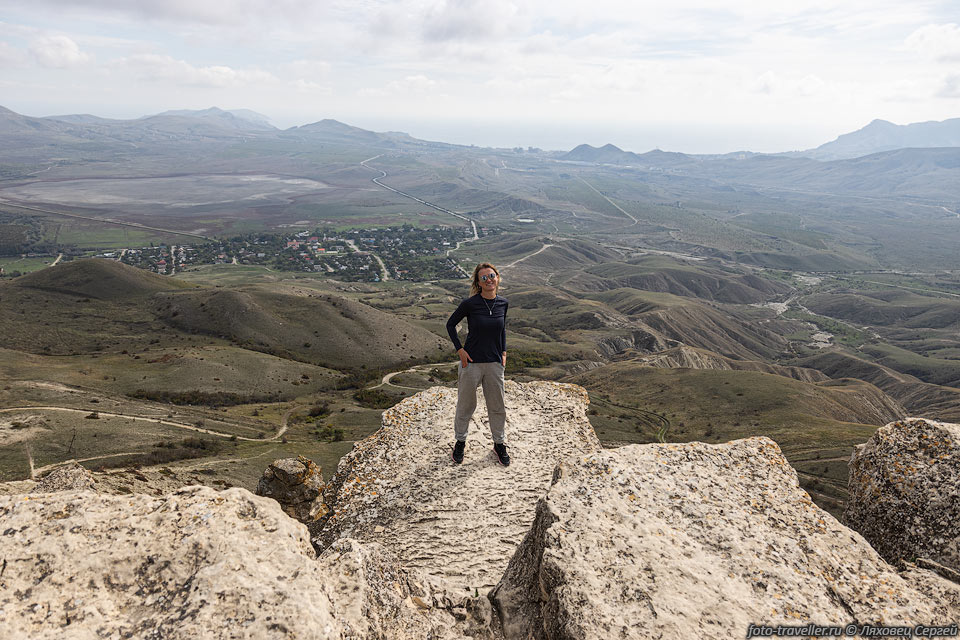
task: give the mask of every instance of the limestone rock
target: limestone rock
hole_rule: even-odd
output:
[[[4,482],[0,483],[0,495],[6,495],[71,490],[90,489],[98,493],[126,495],[133,494],[145,494],[161,496],[189,486],[204,485],[217,489],[231,488],[230,482],[221,479],[223,475],[203,473],[197,469],[211,470],[214,466],[206,462],[196,466],[154,467],[131,467],[89,472],[72,461],[60,465],[41,477],[39,481],[29,480]],[[92,480],[92,485],[88,484],[88,480]]]
[[[925,558],[960,572],[960,425],[913,418],[909,418],[882,426],[868,442],[855,450],[849,464],[849,496],[844,516],[845,523],[860,532],[890,563]]]
[[[496,638],[487,626],[491,613],[488,606],[452,598],[417,575],[404,571],[387,550],[348,539],[340,540],[316,561],[305,526],[284,515],[277,503],[237,488],[221,492],[204,487],[191,487],[160,498],[138,495],[122,497],[83,492],[65,492],[39,495],[0,497],[0,558],[4,559],[0,580],[0,636],[5,639],[127,637],[179,640],[234,638],[266,639],[465,638]]]
[[[321,497],[323,481],[320,467],[310,460],[302,456],[274,461],[265,471],[256,488],[256,494],[275,499],[287,514],[305,524],[312,522],[324,514],[326,510]]]
[[[341,536],[382,544],[396,553],[404,567],[420,570],[465,595],[484,594],[499,580],[509,560],[533,521],[536,503],[550,485],[554,467],[561,459],[601,450],[601,446],[585,415],[589,400],[584,389],[574,385],[544,382],[522,384],[506,381],[506,440],[513,463],[508,467],[499,466],[493,450],[482,393],[478,393],[478,407],[469,429],[464,462],[456,466],[451,459],[456,390],[437,386],[407,398],[383,413],[383,428],[358,444],[342,459],[323,496],[330,512],[311,527],[314,542],[321,551]]]
[[[93,474],[75,461],[55,468],[39,480],[32,489],[32,493],[43,493],[72,490],[94,489],[95,482]]]
[[[724,444],[634,445],[604,451],[559,465],[553,486],[538,505],[534,523],[491,596],[501,615],[505,638],[743,638],[750,623],[778,624],[870,622],[880,624],[949,624],[957,619],[960,587],[927,570],[915,569],[925,582],[922,590],[913,577],[902,577],[860,537],[815,505],[798,485],[797,477],[772,439],[752,438]]]

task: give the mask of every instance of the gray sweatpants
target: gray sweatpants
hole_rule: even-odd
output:
[[[506,417],[504,393],[504,366],[499,362],[477,363],[470,362],[466,368],[458,364],[458,399],[455,420],[455,435],[457,440],[466,441],[469,423],[476,408],[477,401],[476,392],[478,386],[482,385],[492,436],[494,443],[504,443],[504,426]]]

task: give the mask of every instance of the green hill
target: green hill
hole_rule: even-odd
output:
[[[180,280],[162,276],[120,263],[116,261],[103,259],[83,259],[60,264],[53,268],[40,270],[18,278],[14,282],[15,286],[24,288],[61,293],[104,300],[119,300],[150,295],[165,291],[176,291],[195,287]]]
[[[430,332],[395,316],[358,302],[327,294],[297,295],[273,288],[253,286],[235,289],[205,289],[157,295],[154,299],[154,312],[168,324],[182,332],[204,334],[224,338],[245,348],[333,368],[384,367],[432,357],[449,350],[445,340]]]
[[[659,256],[647,256],[630,262],[608,262],[587,268],[574,279],[567,281],[565,285],[589,291],[616,289],[625,287],[714,301],[741,304],[757,303],[792,291],[789,286],[752,275],[726,272],[715,267],[689,265]]]
[[[908,328],[930,328],[939,329],[960,327],[960,299],[924,295],[900,289],[864,292],[840,291],[808,296],[803,304],[813,311],[831,317],[844,319],[854,323],[884,326],[901,325]]]

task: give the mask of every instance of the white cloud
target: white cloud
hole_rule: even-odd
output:
[[[332,93],[333,91],[332,87],[315,82],[299,78],[293,83],[298,92],[305,93],[310,93],[328,95]]]
[[[960,82],[954,60],[960,60],[960,23],[948,0],[801,0],[777,4],[764,0],[589,0],[81,0],[33,0],[16,4],[18,25],[0,22],[0,59],[7,93],[50,113],[71,111],[74,100],[90,105],[134,104],[150,113],[174,106],[172,99],[208,106],[213,88],[221,99],[293,120],[309,110],[310,117],[375,118],[390,129],[389,119],[449,117],[452,112],[472,121],[490,117],[609,122],[627,128],[638,122],[684,122],[724,131],[726,125],[762,122],[796,132],[808,122],[821,129],[881,117],[902,122],[955,116]],[[50,66],[71,64],[76,91],[64,91],[65,74],[37,66],[42,57]],[[48,47],[31,52],[31,44],[62,35],[75,47]]]
[[[917,29],[908,36],[904,43],[907,48],[914,50],[928,58],[943,62],[951,62],[960,61],[960,27],[956,24],[950,23],[948,24],[930,24]]]
[[[0,68],[8,68],[21,66],[25,61],[25,55],[21,50],[12,46],[6,42],[0,41]]]
[[[383,97],[391,95],[400,96],[408,96],[414,94],[424,94],[437,87],[437,82],[420,73],[416,75],[409,75],[399,80],[392,81],[382,88],[364,88],[359,90],[358,94],[364,97]]]
[[[372,88],[368,87],[366,88],[362,88],[357,91],[357,95],[362,98],[380,98],[388,96],[389,92],[383,88]]]
[[[515,4],[506,0],[442,0],[439,4],[426,12],[423,18],[422,38],[427,41],[460,41],[487,40],[503,36],[523,28],[517,20],[519,11]]]
[[[82,51],[72,39],[63,35],[53,35],[49,36],[42,36],[34,39],[29,48],[31,54],[41,66],[51,68],[68,68],[80,65],[90,60],[90,56]]]
[[[212,88],[241,87],[276,82],[277,78],[273,74],[260,70],[235,69],[225,65],[195,66],[185,61],[175,59],[171,56],[154,54],[140,54],[121,59],[118,64],[134,72],[138,78],[148,81],[161,81],[188,86]]]
[[[388,89],[395,92],[422,92],[427,91],[436,86],[436,82],[421,74],[406,76],[403,80],[393,81],[388,85]]]
[[[327,76],[331,69],[331,63],[322,60],[310,59],[299,59],[285,64],[281,67],[284,72],[300,77],[315,78],[321,78]]]
[[[752,84],[752,89],[759,93],[787,98],[794,97],[811,97],[819,95],[827,88],[827,83],[821,78],[814,74],[808,74],[804,76],[795,76],[780,74],[772,70],[767,70],[756,78]]]
[[[960,98],[960,74],[951,74],[944,78],[940,89],[937,95],[944,98]]]
[[[129,16],[134,18],[220,26],[262,25],[279,22],[298,22],[308,17],[317,17],[328,3],[309,0],[94,0],[85,0],[79,3],[74,0],[33,0],[35,5],[49,7],[55,10],[72,14],[108,14]]]

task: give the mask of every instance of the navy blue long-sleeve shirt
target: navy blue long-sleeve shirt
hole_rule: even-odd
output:
[[[481,363],[502,361],[502,356],[506,351],[506,339],[505,326],[508,300],[498,295],[494,300],[484,299],[480,293],[463,300],[447,321],[446,327],[455,349],[464,348],[474,362]],[[457,332],[457,325],[465,316],[468,321],[468,334],[465,345],[461,345]]]

